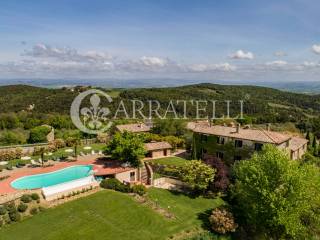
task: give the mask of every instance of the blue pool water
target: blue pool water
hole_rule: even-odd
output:
[[[74,166],[65,168],[60,170],[48,173],[28,176],[17,179],[15,181],[11,182],[11,186],[16,189],[34,189],[39,188],[46,187],[62,183],[86,177],[91,175],[92,167],[91,165],[77,165],[79,166]]]

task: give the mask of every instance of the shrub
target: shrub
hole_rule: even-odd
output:
[[[230,232],[235,232],[235,230],[237,227],[237,225],[234,220],[232,213],[227,210],[228,209],[222,208],[217,208],[213,210],[211,215],[209,218],[210,223],[213,230],[218,233],[223,234]]]
[[[0,226],[1,228],[4,224],[4,221],[1,217],[0,219]]]
[[[42,212],[46,210],[46,208],[41,206],[38,208],[40,212]]]
[[[36,200],[40,199],[39,195],[36,193],[32,193],[31,196],[32,200]]]
[[[30,214],[35,215],[38,213],[38,208],[35,207],[30,210]]]
[[[6,206],[5,207],[8,213],[12,213],[17,212],[15,204],[13,202],[11,203],[6,204]]]
[[[24,194],[23,196],[22,194],[21,201],[24,203],[28,203],[32,201],[32,199],[30,195],[26,194]]]
[[[0,215],[5,215],[7,211],[5,207],[4,206],[0,206]]]
[[[28,141],[30,143],[35,143],[46,142],[47,140],[47,135],[50,133],[51,129],[50,127],[46,126],[38,126],[30,130],[30,135]]]
[[[17,222],[21,220],[21,214],[17,212],[11,212],[13,213],[9,213],[10,220],[14,222]]]
[[[10,219],[9,215],[5,215],[3,216],[3,220],[6,224],[10,224],[11,223],[11,219]]]
[[[132,192],[137,194],[141,196],[143,196],[146,192],[146,187],[144,185],[140,184],[138,185],[134,185],[132,188]]]
[[[130,186],[122,183],[119,183],[121,184],[117,186],[115,190],[118,191],[122,192],[127,193],[131,192],[131,190]]]
[[[105,179],[101,181],[100,186],[103,188],[110,189],[118,191],[128,193],[126,192],[130,192],[130,186],[124,184],[119,181],[119,180],[115,178],[111,178],[109,179]]]
[[[118,179],[114,178],[108,178],[110,179],[105,179],[100,182],[100,187],[107,189],[111,189],[116,190],[117,188],[121,183]]]
[[[27,210],[28,206],[26,204],[22,203],[21,202],[18,206],[18,211],[21,212],[25,212]]]

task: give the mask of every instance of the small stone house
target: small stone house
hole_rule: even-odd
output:
[[[147,152],[146,157],[149,158],[159,158],[169,156],[171,155],[172,146],[167,142],[163,141],[164,142],[155,142],[145,143],[145,145],[144,145]]]

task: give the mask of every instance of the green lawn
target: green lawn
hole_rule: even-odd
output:
[[[5,227],[0,230],[0,240],[14,240],[18,239],[31,240],[37,239],[54,240],[72,239],[97,240],[116,240],[135,239],[139,240],[162,239],[166,239],[173,234],[178,233],[184,230],[199,227],[204,223],[199,218],[205,212],[222,204],[222,200],[205,199],[201,198],[192,199],[186,196],[178,194],[174,194],[166,190],[154,189],[149,189],[149,198],[158,202],[160,206],[165,207],[170,211],[176,215],[176,220],[171,220],[167,219],[148,207],[138,203],[130,196],[122,193],[105,190],[84,198],[73,201],[48,210],[18,223]]]
[[[178,157],[165,157],[167,158],[162,158],[151,160],[152,163],[163,164],[161,165],[176,166],[181,166],[185,164],[188,160]]]

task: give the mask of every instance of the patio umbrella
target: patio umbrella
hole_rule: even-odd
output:
[[[66,149],[65,152],[70,153],[74,152],[73,151],[73,149]]]
[[[93,148],[90,146],[86,146],[82,149],[87,150],[91,150]]]

